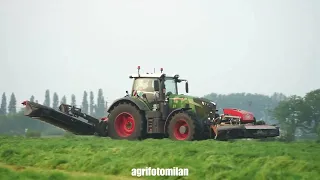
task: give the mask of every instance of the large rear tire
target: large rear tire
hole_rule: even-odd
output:
[[[169,122],[168,129],[169,138],[173,140],[186,141],[199,140],[203,138],[203,129],[200,122],[196,117],[194,113],[185,111],[186,112],[180,112],[173,115]]]
[[[122,103],[114,107],[110,113],[108,123],[108,135],[113,139],[125,139],[132,140],[141,139],[145,138],[146,132],[146,122],[145,117],[144,117],[142,112],[133,105],[128,103]]]

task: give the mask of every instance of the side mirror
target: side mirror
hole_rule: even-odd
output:
[[[185,86],[185,90],[187,94],[189,91],[188,81],[186,81]]]
[[[160,85],[158,80],[154,80],[153,84],[154,90],[155,91],[160,91]]]

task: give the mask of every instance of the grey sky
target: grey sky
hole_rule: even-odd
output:
[[[319,18],[320,0],[246,0],[222,1],[215,0],[145,1],[137,0],[133,1],[97,0],[93,1],[73,0],[58,0],[54,1],[44,0],[0,0],[0,75],[1,79],[0,92],[15,93],[19,103],[33,95],[42,103],[46,88],[61,95],[66,95],[69,103],[72,92],[76,94],[77,104],[81,103],[84,90],[97,92],[102,87],[108,102],[125,95],[125,90],[131,89],[131,81],[127,75],[136,72],[136,68],[139,64],[143,70],[153,71],[153,68],[163,67],[165,72],[170,74],[177,73],[190,81],[190,94],[200,96],[213,92],[222,93],[245,92],[271,94],[276,91],[285,93],[302,95],[308,91],[320,87]]]

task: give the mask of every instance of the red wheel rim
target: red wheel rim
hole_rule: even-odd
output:
[[[133,117],[130,113],[124,112],[122,113],[120,113],[115,119],[115,129],[119,136],[123,137],[127,137],[131,135],[134,131],[135,127],[135,122]]]
[[[187,139],[187,138],[189,134],[189,126],[185,120],[183,119],[177,121],[174,127],[174,137],[178,140],[183,140]]]

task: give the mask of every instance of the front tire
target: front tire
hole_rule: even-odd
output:
[[[180,112],[176,114],[171,117],[168,129],[169,138],[173,140],[185,141],[200,140],[202,137],[203,127],[202,129],[201,124],[200,122],[192,112]]]
[[[113,108],[111,112],[110,111],[108,126],[108,135],[113,139],[125,139],[132,140],[141,139],[145,138],[146,132],[146,121],[141,111],[133,105],[128,103],[122,103]]]

